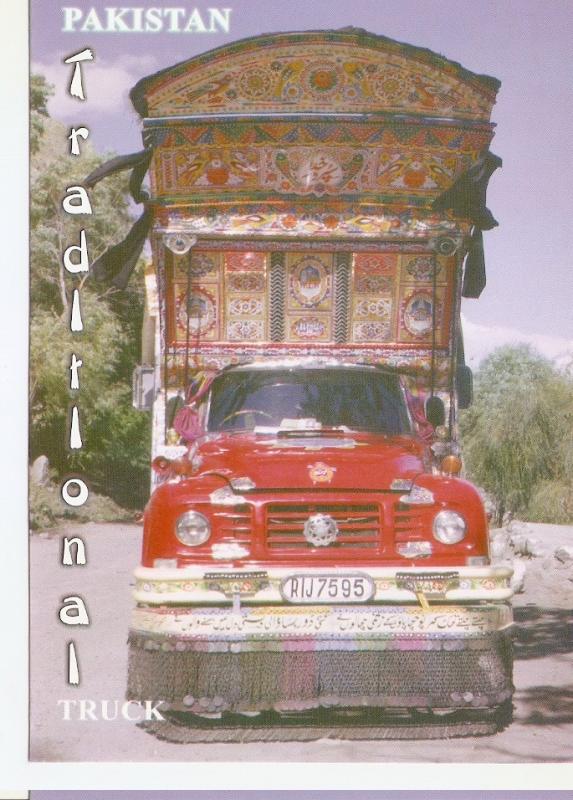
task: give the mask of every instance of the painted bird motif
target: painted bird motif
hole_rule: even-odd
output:
[[[423,106],[427,108],[433,109],[439,106],[449,108],[454,107],[460,98],[460,93],[450,87],[446,92],[443,86],[427,83],[418,75],[412,77],[412,83],[414,84],[418,98]]]
[[[231,73],[227,73],[219,78],[205,84],[192,91],[187,92],[183,94],[183,98],[186,103],[191,103],[202,97],[206,97],[208,103],[212,105],[219,104],[224,100],[220,96],[222,92],[230,86],[233,77]]]

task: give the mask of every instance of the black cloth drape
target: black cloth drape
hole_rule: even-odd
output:
[[[151,209],[147,208],[134,224],[125,238],[119,243],[109,248],[97,259],[92,263],[92,273],[96,280],[108,282],[113,286],[119,289],[125,289],[142,250],[152,222],[152,214]]]
[[[148,148],[131,154],[115,157],[100,165],[95,169],[84,179],[83,184],[86,188],[93,188],[98,182],[107,177],[121,171],[129,169],[133,169],[130,181],[130,192],[135,202],[142,202],[147,198],[147,194],[141,192],[141,183],[148,169],[153,153],[153,148]]]
[[[477,227],[473,233],[467,255],[466,259],[462,290],[462,296],[466,298],[478,298],[485,287],[486,283],[486,273],[482,231]]]
[[[486,196],[489,179],[493,173],[502,163],[502,159],[486,150],[480,157],[476,163],[457,179],[451,187],[444,192],[434,201],[433,206],[434,210],[452,210],[455,214],[469,219],[476,226],[482,230],[488,230],[499,225],[486,205]]]
[[[142,250],[150,229],[152,221],[151,209],[147,208],[135,222],[126,237],[120,242],[107,249],[92,265],[92,274],[96,280],[109,283],[119,289],[125,289]],[[128,169],[132,170],[129,182],[130,193],[135,203],[145,203],[149,196],[142,188],[142,182],[150,164],[153,153],[153,147],[134,153],[112,158],[92,171],[82,183],[87,188],[92,188],[101,180],[109,176]]]

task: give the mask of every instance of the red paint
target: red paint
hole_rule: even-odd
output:
[[[195,475],[188,460],[173,463],[173,476],[178,475],[177,482],[164,482],[153,494],[146,508],[142,564],[151,567],[155,558],[177,558],[180,566],[198,563],[225,566],[327,566],[464,565],[468,556],[488,555],[487,522],[480,496],[472,485],[460,479],[431,474],[425,467],[429,454],[423,442],[414,436],[389,437],[364,433],[341,436],[337,443],[353,441],[354,447],[330,446],[312,450],[298,445],[280,446],[281,439],[272,434],[241,433],[204,439],[197,448],[203,459],[199,470]],[[336,509],[339,503],[352,508],[339,514],[341,519],[357,519],[355,537],[364,529],[368,546],[352,545],[353,538],[342,546],[312,547],[300,536],[295,536],[297,547],[267,542],[268,518],[282,518],[283,512],[270,513],[269,506],[307,506],[309,514],[325,505]],[[198,510],[212,521],[212,535],[206,543],[197,547],[186,547],[175,537],[175,523],[180,514],[192,509]],[[443,545],[432,536],[432,520],[441,509],[451,509],[463,514],[469,531],[458,545]],[[257,488],[244,494],[244,506],[213,505],[208,497],[214,490],[228,486],[229,479],[249,476]],[[401,506],[399,499],[404,492],[390,490],[392,481],[399,478],[409,479],[433,492],[436,502],[431,506]],[[250,550],[250,557],[233,562],[215,561],[211,555],[212,543],[236,540]],[[417,559],[404,558],[396,552],[397,542],[429,540],[433,547],[433,556]],[[334,470],[329,483],[312,483],[311,468],[319,462]],[[281,525],[279,520],[277,540],[281,539]]]

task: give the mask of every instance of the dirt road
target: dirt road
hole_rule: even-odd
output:
[[[514,721],[508,729],[494,736],[442,741],[348,741],[323,739],[313,742],[182,745],[160,741],[126,719],[104,720],[77,719],[74,705],[69,705],[71,719],[64,720],[65,704],[57,701],[82,699],[98,701],[95,714],[101,718],[100,699],[111,701],[107,714],[112,717],[113,701],[123,702],[126,677],[126,639],[131,601],[130,590],[132,569],[139,559],[140,527],[133,525],[101,525],[91,524],[31,537],[31,759],[35,761],[268,761],[329,762],[362,761],[389,762],[425,761],[430,762],[564,762],[573,760],[573,688],[572,683],[573,645],[571,604],[564,586],[573,588],[567,572],[554,579],[564,582],[558,593],[539,592],[540,575],[548,573],[541,562],[531,570],[527,591],[516,598],[517,639],[516,643]],[[90,618],[90,626],[64,626],[57,617],[63,598],[79,594],[86,604]],[[66,567],[60,565],[62,534],[82,536],[87,548],[87,566]],[[71,639],[76,644],[81,676],[79,688],[66,685],[66,647]],[[561,537],[573,542],[573,528],[563,528]]]

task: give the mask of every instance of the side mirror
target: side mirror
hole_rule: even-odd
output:
[[[455,383],[459,409],[466,409],[470,407],[473,401],[473,374],[471,369],[466,365],[459,365],[456,370],[456,374]]]
[[[152,409],[155,393],[155,370],[153,366],[137,366],[134,370],[132,376],[132,404],[135,409],[142,411],[148,411]]]
[[[426,400],[425,409],[426,418],[431,425],[436,428],[445,424],[445,407],[442,399],[436,396],[431,396]]]

